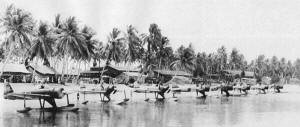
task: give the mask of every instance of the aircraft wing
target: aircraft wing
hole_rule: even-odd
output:
[[[20,99],[24,100],[23,99],[29,100],[40,99],[48,98],[50,97],[49,95],[39,94],[24,93],[12,93],[7,95],[6,94],[5,98],[13,100]]]
[[[172,88],[171,91],[174,92],[189,92],[193,89],[191,88]]]
[[[107,91],[103,90],[81,90],[78,92],[82,93],[87,94],[103,94]]]
[[[157,92],[159,92],[160,91],[158,87],[153,87],[155,88],[151,87],[147,89],[150,93]]]
[[[63,94],[70,94],[78,92],[79,91],[64,91]]]
[[[139,93],[152,93],[161,91],[157,88],[138,88],[134,90],[134,92]]]
[[[157,92],[161,91],[157,89],[151,89],[147,91],[151,92],[149,93]]]

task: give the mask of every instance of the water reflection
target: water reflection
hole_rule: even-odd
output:
[[[220,103],[223,104],[231,104],[231,102],[230,97],[220,97]]]
[[[207,104],[206,101],[207,97],[196,97],[197,99],[196,104],[199,105],[203,105]]]
[[[238,97],[223,97],[209,96],[205,98],[193,97],[179,97],[178,101],[170,99],[163,101],[156,101],[152,100],[148,102],[142,101],[131,101],[126,105],[119,106],[112,103],[102,103],[98,101],[90,102],[86,105],[79,103],[75,105],[81,108],[78,113],[70,112],[42,112],[39,110],[33,110],[25,114],[16,113],[15,111],[4,111],[1,118],[3,121],[5,127],[24,126],[55,126],[74,127],[78,126],[82,127],[97,126],[120,127],[130,127],[135,126],[139,127],[182,126],[248,126],[283,126],[300,124],[297,116],[300,112],[300,92],[292,92],[279,94],[253,95]],[[8,100],[6,108],[10,107],[12,102]]]

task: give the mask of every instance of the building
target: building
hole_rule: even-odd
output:
[[[57,80],[58,76],[56,70],[54,68],[43,65],[32,64],[27,66],[27,70],[33,74],[34,80],[36,82],[44,82],[46,81],[52,83],[57,83]]]
[[[149,78],[145,79],[148,80],[145,82],[152,82],[156,83],[162,80],[163,83],[167,82],[173,78],[175,76],[180,76],[190,78],[192,77],[192,74],[182,71],[166,70],[153,70],[154,76],[151,77],[159,77],[159,79],[153,78]],[[152,81],[147,81],[149,80],[154,80]]]
[[[113,77],[111,78],[119,78],[116,80],[120,80],[117,82],[125,82],[129,80],[128,78],[132,78],[136,79],[139,74],[139,69],[138,67],[130,66],[111,66],[109,65],[104,67],[91,67],[90,70],[86,71],[80,73],[80,78],[89,78],[93,80],[99,80],[102,73],[102,77],[105,77],[105,82],[108,82],[108,80],[107,78]]]
[[[29,72],[26,68],[24,64],[13,64],[9,63],[5,65],[4,68],[3,67],[3,64],[0,64],[0,69],[2,69],[3,68],[3,73],[1,77],[1,82],[5,81],[4,80],[4,79],[8,79],[12,82],[26,82],[27,80],[27,78],[31,76],[31,72]]]
[[[230,76],[236,78],[255,78],[255,73],[250,71],[235,70],[225,70],[221,71],[221,74],[225,76]]]

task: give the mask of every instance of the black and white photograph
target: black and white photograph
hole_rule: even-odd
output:
[[[0,0],[0,127],[300,127],[300,0]]]

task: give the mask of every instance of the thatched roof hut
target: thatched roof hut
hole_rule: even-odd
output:
[[[192,84],[192,80],[189,78],[181,76],[175,76],[173,77],[172,78],[172,79],[164,84],[170,85],[168,84],[174,84],[172,85],[176,84],[176,85],[180,84],[181,85]]]
[[[0,69],[3,69],[1,68],[5,69],[3,71],[3,75],[23,75],[30,74],[30,73],[23,64],[6,64],[4,68],[3,68],[3,64],[0,64]]]
[[[178,76],[191,77],[192,75],[192,74],[182,71],[167,70],[154,70],[153,72],[156,74],[167,76]]]
[[[3,67],[3,64],[0,64],[0,69],[2,69],[3,68],[3,73],[0,80],[2,82],[5,80],[3,79],[8,79],[12,82],[16,83],[17,82],[24,82],[24,77],[29,76],[30,76],[31,73],[27,70],[24,64],[14,64],[8,63],[10,64],[6,64],[4,68]],[[26,77],[25,80],[26,82]]]
[[[82,72],[80,74],[81,77],[94,78],[99,78],[101,74],[101,73],[104,69],[103,75],[115,78],[116,77],[125,72],[129,74],[131,74],[127,72],[131,72],[138,73],[139,71],[139,69],[138,68],[133,66],[129,67],[117,66],[112,66],[108,65],[110,66],[105,66],[103,70],[103,67],[91,67],[90,70]]]
[[[136,81],[141,77],[142,77],[141,73],[137,72],[124,72],[122,73],[118,76],[116,78],[118,83],[124,83],[128,82],[132,80],[132,81]],[[132,83],[134,82],[129,82]]]
[[[224,75],[228,76],[237,77],[254,78],[255,74],[254,72],[249,71],[235,70],[223,70],[221,73]]]
[[[33,72],[33,71],[38,74],[42,76],[55,76],[57,73],[55,69],[54,68],[43,65],[30,65],[27,67],[29,71]]]
[[[167,82],[172,79],[172,77],[176,76],[191,77],[192,77],[192,74],[182,71],[166,70],[153,70],[154,75],[152,76],[155,77],[160,77],[157,79],[158,78],[151,79],[153,80],[152,82],[163,82],[163,83]],[[148,81],[149,77],[146,82],[149,82],[150,81],[151,83],[151,80]]]

